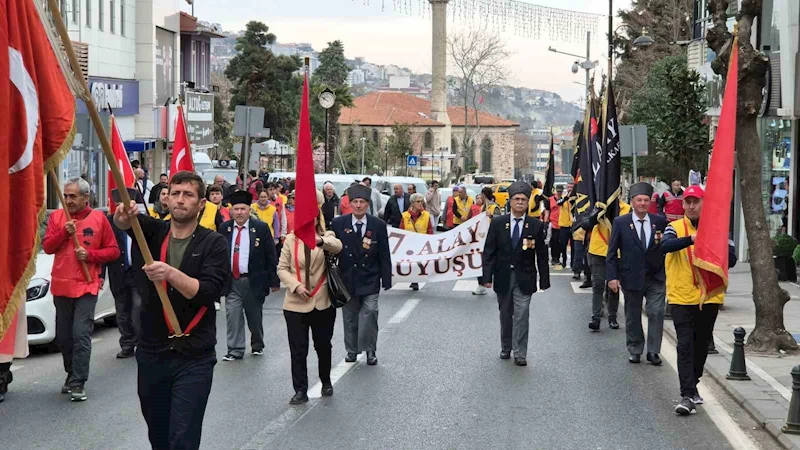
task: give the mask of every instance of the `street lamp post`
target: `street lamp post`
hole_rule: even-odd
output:
[[[386,143],[385,146],[385,159],[384,172],[384,176],[387,176],[388,174],[388,160],[389,154],[388,143]]]
[[[587,31],[586,40],[586,51],[585,60],[581,62],[576,60],[571,69],[573,73],[577,74],[580,69],[585,69],[585,85],[587,97],[588,99],[590,95],[590,71],[600,63],[597,61],[590,61],[591,32]],[[555,53],[581,58],[585,57],[582,55],[578,55],[560,51],[550,46],[548,50]]]
[[[325,141],[324,164],[324,172],[328,174],[328,163],[329,141],[330,132],[329,127],[329,109],[334,105],[336,98],[334,92],[327,88],[321,92],[318,99],[325,112]]]
[[[361,140],[362,146],[361,165],[361,171],[362,175],[364,173],[365,161],[365,147],[366,137],[361,136]]]

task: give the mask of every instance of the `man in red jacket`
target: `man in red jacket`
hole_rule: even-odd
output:
[[[56,341],[61,351],[67,377],[61,393],[71,394],[71,401],[83,401],[87,399],[84,385],[88,378],[91,352],[91,336],[98,293],[104,281],[101,277],[103,265],[118,260],[120,253],[112,228],[102,212],[93,210],[88,206],[90,187],[86,181],[80,178],[67,180],[63,190],[66,207],[73,219],[67,222],[64,210],[57,210],[50,214],[42,246],[46,253],[55,255],[51,276],[51,289],[56,310]],[[91,280],[86,279],[80,263],[86,264]],[[79,246],[75,247],[73,235],[77,235]]]

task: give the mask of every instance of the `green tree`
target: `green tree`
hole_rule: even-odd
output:
[[[312,97],[310,101],[310,115],[312,130],[312,135],[315,142],[326,143],[325,116],[325,109],[321,107],[317,98],[326,89],[332,90],[336,98],[335,105],[328,110],[329,124],[328,135],[334,135],[342,107],[353,107],[353,97],[347,85],[347,78],[350,70],[347,65],[344,53],[344,47],[341,41],[335,40],[319,53],[320,65],[314,72],[311,82]],[[328,157],[328,167],[333,167],[332,159],[333,153],[331,152]],[[331,138],[331,146],[335,145]]]
[[[214,95],[214,134],[217,147],[215,156],[218,158],[226,156],[231,157],[234,139],[232,135],[232,124],[225,112],[225,106],[218,95]]]
[[[340,149],[341,155],[341,160],[337,157],[336,166],[340,166],[343,159],[345,165],[345,169],[348,174],[362,173],[362,147],[363,149],[364,168],[363,173],[375,173],[383,170],[383,153],[378,144],[368,137],[362,141],[361,138],[349,140],[344,147]],[[335,165],[329,161],[332,168]],[[355,135],[360,136],[360,133]]]
[[[688,68],[685,54],[666,57],[654,65],[642,87],[633,97],[629,109],[629,123],[648,125],[649,156],[637,158],[639,176],[654,176],[668,180],[674,178],[685,179],[690,169],[705,172],[708,164],[708,154],[710,149],[708,125],[705,120],[706,109],[704,87],[697,72]]]
[[[347,65],[344,53],[344,46],[340,40],[336,40],[328,43],[328,46],[319,53],[319,58],[320,64],[314,73],[315,80],[332,88],[345,86],[350,69]]]
[[[231,61],[225,72],[226,77],[233,83],[232,96],[229,107],[232,111],[238,105],[260,106],[265,108],[265,126],[270,128],[272,136],[277,140],[290,141],[297,131],[302,83],[302,79],[295,74],[301,67],[301,60],[296,56],[276,56],[265,46],[275,42],[276,36],[269,32],[268,26],[258,21],[252,21],[247,24],[245,34],[237,39],[236,49],[239,53]]]
[[[413,149],[414,139],[410,127],[406,124],[395,123],[392,127],[392,133],[388,138],[387,146],[388,150],[388,168],[403,166],[405,165],[406,155],[413,154]]]

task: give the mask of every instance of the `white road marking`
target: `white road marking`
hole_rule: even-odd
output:
[[[710,390],[703,388],[703,394],[704,404],[698,407],[703,409],[734,449],[743,450],[755,450],[760,447],[743,431],[719,402]],[[670,339],[662,339],[662,359],[666,361],[677,375],[677,353],[676,348]],[[648,325],[647,320],[642,320],[643,333],[647,336]],[[620,302],[624,309],[624,294],[620,294]]]
[[[470,280],[457,280],[452,290],[452,291],[461,292],[471,292],[478,288],[478,282],[474,278]]]
[[[570,283],[574,293],[579,294],[592,294],[592,289],[581,289],[580,286],[583,283],[579,281],[574,281]]]
[[[91,342],[94,344],[95,343],[102,341],[102,338],[92,338]]]
[[[25,367],[24,365],[14,365],[12,364],[10,369],[12,372],[16,371]]]
[[[770,385],[787,400],[791,402],[791,390],[785,386],[754,363],[749,358],[745,358],[747,369],[756,374]],[[714,336],[715,345],[721,348],[731,354],[733,353],[733,348],[726,344],[719,337]]]
[[[553,269],[551,266],[551,272],[548,274],[551,276],[573,276],[574,274],[570,272],[553,272],[552,269]]]
[[[411,283],[401,282],[392,286],[391,290],[402,291],[411,291]],[[422,289],[427,283],[423,282],[422,283],[418,283],[419,287],[419,289]]]

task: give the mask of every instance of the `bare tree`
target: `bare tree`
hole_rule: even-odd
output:
[[[496,35],[490,33],[484,29],[471,29],[471,30],[455,34],[448,38],[447,47],[450,63],[455,73],[455,79],[451,82],[463,107],[464,119],[464,128],[461,149],[457,157],[464,156],[475,148],[473,144],[474,138],[480,131],[479,113],[483,99],[492,89],[507,84],[507,70],[502,66],[512,53],[507,50],[504,42]],[[474,128],[469,123],[470,107],[474,116]],[[462,167],[458,165],[456,179],[460,178]],[[473,159],[474,153],[469,159]]]
[[[767,56],[753,47],[751,43],[753,21],[761,14],[763,0],[743,0],[737,18],[738,23],[739,77],[736,134],[736,153],[739,167],[749,169],[740,171],[742,202],[750,254],[750,261],[756,317],[755,327],[748,337],[748,346],[756,351],[773,351],[798,349],[797,343],[791,334],[785,330],[783,308],[790,299],[788,293],[779,286],[773,260],[773,245],[770,239],[765,210],[762,201],[762,173],[758,169],[761,165],[761,146],[756,123],[762,99],[769,62]],[[708,30],[706,40],[717,56],[711,65],[716,74],[726,77],[734,38],[726,27],[728,0],[709,0],[708,9],[712,16],[713,28]]]

